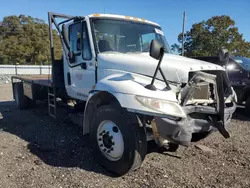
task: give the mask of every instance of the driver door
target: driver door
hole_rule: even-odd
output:
[[[70,72],[71,81],[70,85],[73,92],[74,97],[81,100],[87,100],[89,93],[95,83],[95,61],[93,56],[91,52],[90,42],[87,25],[86,21],[81,21],[83,22],[78,22],[73,24],[69,26],[69,36],[70,48],[71,52],[73,52],[75,56],[75,62],[70,64],[71,69]]]

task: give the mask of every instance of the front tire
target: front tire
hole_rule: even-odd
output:
[[[140,167],[140,166],[144,159],[147,152],[147,144],[145,131],[143,127],[140,127],[140,123],[138,118],[136,115],[130,114],[119,106],[117,105],[107,105],[99,108],[95,114],[91,123],[90,137],[94,153],[94,155],[102,166],[109,171],[115,174],[120,176],[125,174]]]

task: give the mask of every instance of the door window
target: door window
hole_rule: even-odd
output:
[[[80,51],[81,53],[81,27],[80,23],[76,23],[76,24],[71,25],[69,29],[69,35],[70,47],[70,51],[74,53],[75,54],[79,53]]]
[[[81,29],[81,24],[80,22],[70,26],[69,31],[70,50],[77,56],[81,55],[82,53],[82,58],[85,60],[91,60],[92,56],[91,52],[89,39],[87,27],[86,22],[82,22],[82,27]]]

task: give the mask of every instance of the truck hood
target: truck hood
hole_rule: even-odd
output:
[[[129,53],[123,54],[125,53],[110,52],[107,52],[98,54],[98,69],[110,69],[123,71],[130,72],[152,77],[156,68],[158,61],[149,56],[149,53]],[[180,83],[187,83],[188,81],[189,72],[204,70],[224,70],[222,67],[214,64],[199,60],[189,58],[172,54],[165,53],[164,57],[162,61],[161,66],[167,80],[173,82]],[[162,80],[160,73],[158,73],[157,78]]]

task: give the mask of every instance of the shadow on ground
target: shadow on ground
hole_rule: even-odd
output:
[[[235,113],[233,115],[233,119],[244,121],[250,121],[250,114],[248,115],[246,114],[245,109],[243,106],[239,106],[238,108],[237,106]]]
[[[89,171],[103,174],[109,176],[114,176],[105,170],[97,164],[93,157],[89,141],[88,136],[83,136],[81,127],[75,125],[69,120],[67,111],[63,113],[62,117],[57,121],[47,115],[47,111],[46,104],[40,104],[39,108],[21,111],[17,110],[13,102],[6,101],[8,102],[0,102],[0,114],[2,114],[2,119],[0,119],[0,131],[4,131],[17,136],[28,142],[27,149],[33,154],[37,156],[40,160],[38,161],[34,161],[35,164],[42,165],[42,160],[45,164],[57,167],[77,167]]]
[[[45,103],[42,103],[35,109],[20,111],[16,109],[13,101],[8,101],[6,102],[0,102],[0,113],[2,117],[0,120],[0,131],[4,131],[15,135],[28,142],[27,149],[32,153],[38,157],[41,160],[33,162],[41,165],[43,160],[45,164],[57,167],[77,167],[89,171],[103,174],[107,176],[114,176],[105,170],[97,164],[92,153],[89,141],[88,136],[82,136],[82,128],[72,123],[69,118],[69,111],[64,111],[62,108],[61,116],[57,122],[47,115],[47,108]],[[236,112],[234,116],[235,119],[246,120],[250,119],[243,115],[244,109],[240,108]],[[149,142],[149,153],[158,151],[152,147]],[[174,157],[174,154],[165,154]]]

